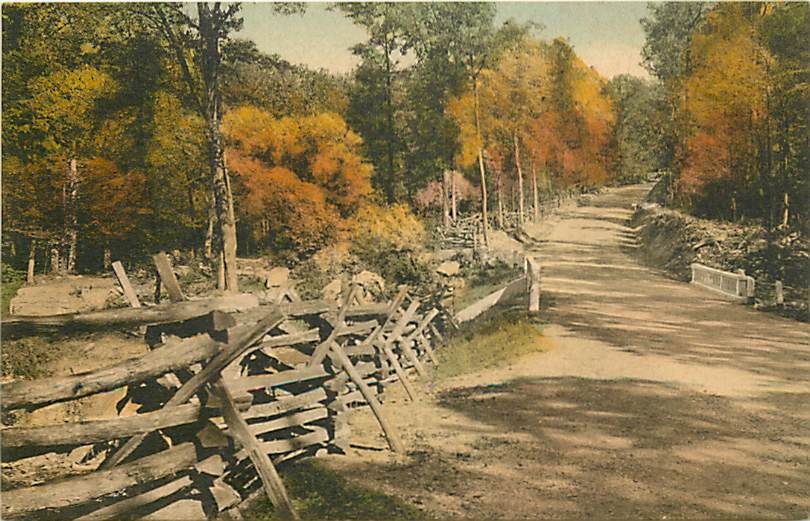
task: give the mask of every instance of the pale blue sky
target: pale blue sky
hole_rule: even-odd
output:
[[[638,20],[647,14],[646,2],[497,2],[498,22],[513,18],[520,22],[536,21],[546,27],[539,36],[550,39],[559,36],[569,38],[577,54],[607,77],[623,73],[647,76],[644,70],[639,64],[644,35]],[[323,68],[335,72],[348,72],[358,63],[348,48],[366,39],[365,33],[340,13],[327,11],[327,3],[308,3],[306,14],[283,17],[273,14],[269,5],[261,3],[243,3],[244,27],[238,36],[253,40],[262,52],[275,53],[292,63],[302,63],[314,68]]]

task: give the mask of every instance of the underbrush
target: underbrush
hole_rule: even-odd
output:
[[[631,220],[631,226],[639,227],[639,237],[642,247],[639,252],[645,263],[664,270],[675,279],[687,282],[691,279],[690,263],[695,262],[731,272],[741,269],[756,280],[755,306],[792,318],[808,320],[810,316],[806,301],[806,289],[810,283],[810,240],[795,230],[768,230],[757,224],[741,224],[699,219],[675,210],[650,207],[637,210]],[[774,282],[781,279],[785,287],[785,305],[774,305]]]
[[[11,301],[19,289],[25,282],[25,273],[2,262],[0,266],[0,270],[2,270],[2,277],[0,287],[0,296],[1,300],[0,307],[0,315],[4,316],[8,315]]]
[[[401,500],[378,491],[355,485],[318,461],[304,460],[291,465],[282,471],[282,476],[295,508],[302,520],[347,520],[351,519],[374,520],[425,520],[429,518],[426,514]],[[280,518],[274,516],[272,504],[266,498],[244,517],[248,521],[273,521]]]
[[[525,314],[525,307],[521,304],[504,310],[494,309],[475,319],[471,325],[465,327],[450,340],[449,344],[438,352],[439,362],[435,371],[436,381],[485,369],[503,366],[527,354],[545,351],[547,346],[542,330],[542,325]]]

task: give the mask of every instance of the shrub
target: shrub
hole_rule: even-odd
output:
[[[360,262],[381,275],[387,280],[396,284],[422,285],[429,282],[433,275],[428,265],[420,259],[427,236],[424,226],[412,213],[408,207],[400,204],[387,207],[368,205],[361,208],[356,217],[351,234],[351,253],[357,257]]]

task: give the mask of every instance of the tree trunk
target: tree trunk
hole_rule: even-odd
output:
[[[514,134],[514,153],[518,179],[518,204],[519,226],[523,225],[525,221],[525,213],[524,203],[525,199],[524,192],[523,174],[520,159],[519,139],[516,131]]]
[[[476,130],[479,141],[478,156],[478,160],[481,183],[482,205],[482,231],[485,247],[489,247],[488,225],[487,196],[486,177],[485,172],[483,154],[483,149],[481,137],[480,118],[480,114],[477,77],[473,81],[474,92],[475,118]]]
[[[450,176],[451,184],[450,182],[451,198],[451,214],[453,222],[457,221],[457,183],[456,177],[458,174],[456,171],[452,170],[450,172]]]
[[[35,266],[36,250],[36,240],[32,239],[30,244],[29,257],[28,256],[27,273],[26,281],[29,285],[34,283]]]
[[[784,192],[784,207],[783,212],[782,227],[787,227],[789,223],[789,196],[788,192]]]
[[[505,226],[504,212],[503,201],[503,192],[502,173],[498,173],[496,176],[496,187],[497,209],[497,217],[498,225],[499,229],[503,230]]]
[[[531,165],[532,179],[532,185],[533,207],[533,221],[538,223],[539,219],[539,197],[537,179],[536,169],[533,161]]]
[[[66,183],[65,214],[65,232],[64,241],[65,261],[62,265],[66,272],[70,273],[74,273],[76,268],[76,262],[78,238],[78,173],[77,160],[73,158],[68,161],[68,167]]]
[[[385,57],[386,76],[385,80],[386,84],[386,107],[387,111],[386,118],[388,137],[386,145],[387,165],[388,170],[387,175],[387,185],[386,190],[389,203],[394,203],[397,197],[398,180],[396,179],[394,163],[394,153],[395,145],[393,97],[392,80],[392,72],[390,52],[387,44],[384,51]]]
[[[111,259],[111,250],[109,246],[105,246],[103,250],[103,267],[104,271],[110,271],[112,262]]]
[[[441,188],[442,210],[442,214],[443,224],[445,228],[450,227],[450,217],[448,205],[448,172],[446,169],[443,173],[443,178]]]
[[[199,32],[203,43],[202,74],[206,97],[205,111],[207,130],[208,164],[211,178],[217,224],[215,250],[219,259],[219,271],[223,273],[224,284],[218,288],[231,292],[238,292],[238,282],[236,270],[237,237],[232,194],[228,174],[226,169],[220,129],[221,115],[219,82],[218,77],[221,59],[220,50],[221,28],[214,25],[218,13],[213,13],[207,4],[202,2],[198,4],[199,22]],[[218,3],[213,9],[219,10]]]
[[[59,249],[55,246],[50,249],[50,269],[51,273],[55,273],[59,272],[60,268],[60,258]]]

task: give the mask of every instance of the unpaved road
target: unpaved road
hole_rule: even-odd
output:
[[[398,388],[389,397],[398,404],[389,408],[411,452],[404,458],[390,455],[368,410],[359,411],[353,423],[357,444],[348,457],[328,456],[327,462],[353,481],[397,496],[442,518],[594,518],[637,519],[706,518],[810,519],[810,327],[718,299],[710,292],[668,278],[635,262],[633,231],[626,227],[632,203],[641,201],[649,185],[609,190],[582,207],[570,206],[548,223],[532,231],[534,240],[529,249],[543,264],[543,313],[549,324],[544,330],[547,352],[525,357],[509,366],[460,377],[431,388],[424,384],[422,401],[407,404]]]

